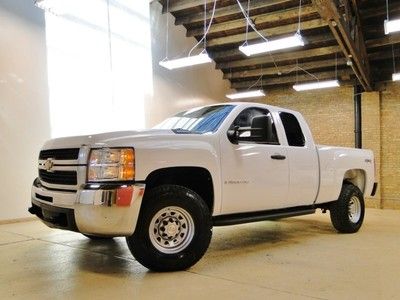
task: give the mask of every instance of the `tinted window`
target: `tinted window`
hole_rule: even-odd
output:
[[[241,142],[252,142],[274,144],[279,144],[277,137],[275,126],[271,113],[267,110],[259,108],[247,108],[240,113],[236,118],[230,128],[232,131],[235,127],[239,127],[239,136]],[[260,116],[264,116],[267,118],[260,118]]]
[[[287,137],[288,143],[291,146],[296,146],[301,147],[305,145],[305,139],[303,134],[299,123],[296,117],[292,114],[284,112],[280,112],[280,117],[282,121],[285,131]]]
[[[204,133],[215,132],[234,107],[233,105],[217,105],[213,106],[201,107],[179,113],[173,117],[167,119],[158,125],[153,128],[158,129],[169,129],[173,130],[176,134],[193,133],[202,134]]]

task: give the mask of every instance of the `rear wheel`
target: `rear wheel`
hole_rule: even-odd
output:
[[[181,186],[171,185],[163,185],[150,190],[145,196],[140,215],[134,234],[126,238],[129,249],[135,258],[143,265],[151,270],[160,271],[173,271],[186,269],[193,265],[203,256],[209,245],[211,239],[212,231],[211,215],[207,206],[198,194],[193,191]]]
[[[359,188],[353,185],[354,184],[345,183],[342,188],[342,190],[338,200],[331,204],[330,209],[330,213],[331,221],[336,230],[342,233],[353,233],[358,231],[361,226],[363,222],[365,211],[365,207],[363,195]]]

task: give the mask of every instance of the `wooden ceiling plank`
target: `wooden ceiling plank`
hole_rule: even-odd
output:
[[[258,9],[272,7],[293,2],[293,0],[271,0],[267,1],[263,0],[251,0],[250,14],[251,16],[251,12]],[[242,13],[238,5],[236,4],[219,8],[217,2],[217,8],[215,12],[215,18],[225,17]],[[199,13],[195,14],[191,14],[183,17],[178,17],[175,22],[176,25],[181,25],[199,22],[204,21],[204,13]],[[208,11],[206,17],[208,21],[211,17],[211,11]],[[243,7],[247,7],[247,1],[239,1],[242,3]]]
[[[312,0],[319,12],[322,18],[328,22],[331,30],[347,59],[352,61],[352,69],[363,87],[365,91],[372,91],[372,84],[369,69],[369,63],[367,55],[366,57],[365,43],[360,37],[362,36],[360,27],[355,25],[354,29],[356,33],[357,40],[355,41],[348,29],[349,25],[345,20],[342,14],[340,14],[333,0]],[[346,16],[346,20],[352,20],[352,16]]]
[[[297,7],[285,10],[276,12],[269,12],[269,13],[251,16],[251,18],[256,26],[266,23],[272,23],[281,22],[287,20],[293,20],[296,24],[298,16],[299,10]],[[246,19],[244,17],[237,20],[213,24],[210,29],[209,33],[216,33],[223,32],[236,29],[245,28],[247,23]],[[313,5],[309,4],[302,7],[301,14],[302,18],[307,18],[311,17],[316,14],[318,14],[317,11]],[[204,27],[199,27],[197,28],[189,29],[187,32],[187,36],[201,36],[204,32]]]
[[[294,83],[299,82],[316,81],[309,74],[302,74],[287,76],[268,78],[263,79],[263,86],[275,85],[284,84],[296,84]],[[323,72],[313,73],[319,80],[323,80],[334,79],[336,75],[335,71],[327,71]],[[236,89],[243,89],[249,87],[256,82],[253,80],[251,81],[247,81],[235,82],[231,83],[231,88]],[[338,77],[345,76],[349,76],[353,74],[352,70],[349,68],[346,69],[338,70]]]
[[[214,0],[177,0],[173,1],[169,0],[169,7],[168,9],[170,13],[192,8],[199,6],[204,6],[204,1],[206,1],[208,6],[209,4],[214,2]],[[162,12],[166,14],[167,8],[166,2],[164,6],[163,4],[163,8]]]
[[[268,38],[275,36],[288,34],[297,32],[298,23],[294,24],[290,24],[271,28],[264,29],[259,31],[262,35]],[[225,37],[217,38],[208,40],[207,45],[209,47],[219,46],[231,44],[245,41],[245,33],[240,34],[232,35]],[[303,22],[301,26],[302,30],[306,30],[320,28],[327,26],[328,24],[327,22],[321,19],[314,19],[316,20],[311,20]],[[248,40],[260,39],[260,36],[255,32],[248,32]]]
[[[225,79],[238,79],[250,77],[266,76],[271,75],[277,75],[277,71],[275,67],[268,67],[268,68],[240,71],[229,73],[225,73],[223,77]],[[308,62],[298,64],[302,68],[306,70],[310,70],[322,68],[327,67],[332,67],[336,66],[336,62],[340,67],[346,64],[346,60],[343,58],[338,58],[337,61],[335,59],[319,60]],[[290,72],[295,70],[297,64],[290,64],[288,65],[280,66],[279,71],[283,74]]]
[[[364,20],[367,19],[378,17],[382,17],[386,18],[386,6],[384,5],[379,6],[381,7],[374,7],[366,9],[363,9],[360,13],[361,16]],[[393,2],[395,3],[390,3],[390,15],[397,16],[395,15],[400,16],[400,2]]]
[[[400,43],[400,35],[387,35],[382,38],[376,39],[367,40],[366,42],[366,46],[368,49],[377,48],[394,44]]]
[[[273,58],[269,55],[265,55],[252,58],[248,58],[239,60],[224,62],[216,64],[216,68],[221,69],[225,69],[239,67],[243,67],[259,65],[263,64],[272,63],[274,58],[275,62],[297,59],[312,57],[322,56],[336,53],[340,52],[340,46],[328,46],[330,47],[325,47],[305,50],[281,53],[273,55]]]

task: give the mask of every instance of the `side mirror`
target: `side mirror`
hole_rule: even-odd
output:
[[[230,142],[234,144],[238,144],[239,134],[239,126],[235,126],[235,127],[227,132],[227,136]]]

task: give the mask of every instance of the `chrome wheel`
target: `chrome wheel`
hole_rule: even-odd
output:
[[[359,198],[356,196],[352,196],[349,202],[348,211],[348,215],[351,222],[356,223],[360,220],[361,214],[361,204]]]
[[[183,208],[174,206],[170,206],[162,209],[155,214],[150,223],[149,232],[150,241],[155,248],[161,252],[167,254],[174,254],[179,252],[186,248],[189,245],[193,238],[195,229],[193,220],[190,214]]]

